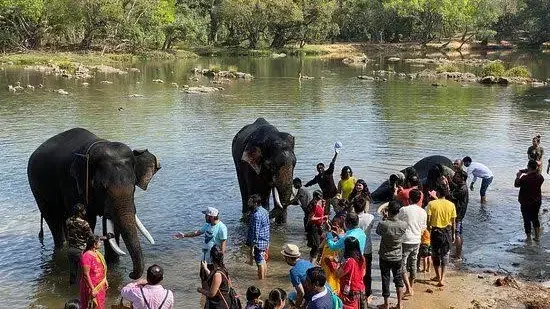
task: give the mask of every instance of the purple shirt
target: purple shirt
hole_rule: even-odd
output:
[[[173,294],[171,291],[165,289],[160,285],[150,285],[146,284],[148,285],[143,286],[143,294],[146,298],[147,302],[151,308],[168,309],[172,309],[174,304]],[[122,298],[131,302],[134,309],[148,309],[144,302],[142,294],[140,290],[140,285],[138,285],[134,282],[128,284],[122,288],[121,293]],[[166,300],[161,308],[158,308],[165,298],[165,296]],[[168,292],[168,296],[166,296],[167,290]]]

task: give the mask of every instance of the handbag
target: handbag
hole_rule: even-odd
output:
[[[230,303],[228,303],[223,295],[219,289],[218,292],[220,296],[225,304],[227,309],[242,309],[242,304],[239,296],[236,292],[234,288],[232,287],[230,279],[227,276],[223,271],[219,271],[226,280],[227,280],[229,288],[229,292],[228,294]]]
[[[111,305],[111,309],[133,309],[133,307],[131,303],[129,306],[124,305],[122,297],[121,296],[120,302],[117,304],[115,304]]]

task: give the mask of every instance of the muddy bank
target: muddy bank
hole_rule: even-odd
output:
[[[540,284],[520,281],[512,278],[505,281],[506,274],[490,271],[468,272],[451,269],[446,277],[446,286],[442,288],[434,286],[436,283],[429,280],[434,274],[419,273],[417,282],[414,286],[415,294],[404,301],[404,308],[411,309],[440,308],[467,309],[493,309],[502,308],[521,309],[530,308],[535,309],[550,308],[550,289]],[[374,308],[384,300],[380,297],[375,297],[371,307]],[[502,287],[495,284],[497,280],[507,282]],[[395,304],[397,300],[393,299],[389,301]]]

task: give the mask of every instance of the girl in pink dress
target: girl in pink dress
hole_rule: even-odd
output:
[[[105,305],[106,291],[108,287],[106,276],[107,269],[104,257],[99,250],[101,244],[99,236],[93,235],[87,241],[86,248],[81,257],[80,263],[82,270],[82,275],[80,281],[80,299],[82,308],[104,309]]]

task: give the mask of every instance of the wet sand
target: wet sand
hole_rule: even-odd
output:
[[[541,283],[525,282],[513,279],[508,286],[495,286],[495,280],[506,278],[506,274],[489,271],[472,272],[464,270],[459,270],[451,268],[446,276],[445,287],[436,287],[436,283],[428,280],[434,276],[433,269],[431,274],[419,272],[417,282],[414,286],[414,295],[409,297],[403,302],[404,308],[411,309],[441,308],[458,309],[478,309],[501,308],[519,309],[528,308],[537,309],[550,308],[550,289]],[[368,308],[374,308],[383,303],[383,297],[375,296]],[[389,305],[395,305],[396,301],[393,289]]]

